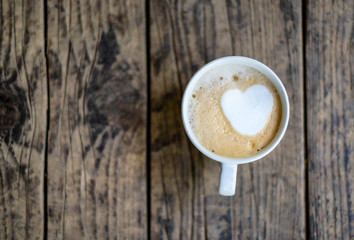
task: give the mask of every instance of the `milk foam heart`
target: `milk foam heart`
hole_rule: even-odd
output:
[[[274,101],[273,97],[270,91],[266,87],[262,85],[257,84],[249,87],[244,93],[237,89],[232,89],[228,90],[222,95],[221,100],[221,107],[224,114],[230,123],[233,128],[241,134],[250,136],[258,133],[264,128],[268,121],[273,107]]]

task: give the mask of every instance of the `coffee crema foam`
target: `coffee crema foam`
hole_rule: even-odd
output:
[[[226,157],[237,158],[249,157],[255,155],[270,143],[277,133],[280,124],[282,112],[282,107],[280,98],[276,89],[269,79],[263,74],[252,68],[241,65],[232,64],[228,64],[213,68],[204,74],[197,83],[194,89],[188,105],[188,119],[193,132],[198,140],[203,146],[216,154]],[[242,134],[233,128],[230,122],[225,115],[221,106],[221,101],[223,94],[227,91],[237,89],[244,93],[253,85],[257,86],[260,85],[266,87],[273,97],[273,107],[266,123],[264,127],[254,135],[246,135]]]

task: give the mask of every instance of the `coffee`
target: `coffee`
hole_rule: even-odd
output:
[[[264,75],[255,69],[241,65],[233,64],[228,64],[217,66],[204,74],[198,81],[193,90],[192,96],[188,104],[188,120],[194,134],[200,143],[206,148],[212,152],[221,156],[235,158],[243,158],[255,155],[269,144],[275,136],[278,130],[281,121],[282,109],[281,101],[278,92],[270,80]]]

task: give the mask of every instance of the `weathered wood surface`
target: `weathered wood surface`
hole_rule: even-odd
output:
[[[269,3],[262,1],[162,1],[152,0],[150,4],[150,43],[151,55],[150,59],[151,79],[151,239],[304,239],[306,234],[305,208],[304,110],[302,46],[302,8],[301,1],[276,1]],[[205,63],[219,57],[228,55],[239,55],[248,56],[262,61],[276,72],[284,83],[289,95],[291,106],[291,118],[288,130],[280,146],[271,154],[263,160],[250,164],[240,166],[238,172],[238,184],[235,198],[218,196],[219,164],[202,156],[192,145],[185,134],[181,120],[180,104],[184,89],[191,76]]]
[[[300,1],[239,1],[195,0],[179,1],[137,0],[124,1],[74,0],[44,1],[0,1],[0,239],[147,239],[246,239],[354,239],[353,196],[353,128],[353,1],[306,1],[306,6]],[[239,167],[236,197],[223,197],[218,195],[219,163],[206,158],[193,147],[184,132],[181,120],[180,102],[184,89],[193,74],[208,61],[227,55],[242,55],[258,59],[273,69],[283,81],[288,92],[291,105],[291,117],[288,130],[281,144],[266,159]],[[147,95],[147,73],[150,79],[150,95]],[[150,97],[150,112],[146,111]],[[146,169],[146,160],[151,161]]]
[[[46,65],[44,55],[44,7],[42,1],[28,1],[1,1],[0,8],[0,134],[0,239],[38,239],[43,237],[44,229],[44,195],[43,188],[44,178],[46,127],[47,95]]]
[[[124,1],[48,1],[47,15],[48,21],[47,41],[48,75],[49,79],[50,111],[48,151],[48,239],[145,239],[147,234],[146,183],[146,53],[145,15],[144,1],[140,0]]]
[[[314,239],[354,239],[354,174],[353,170],[354,158],[353,146],[354,142],[353,132],[354,128],[353,73],[353,11],[353,1],[309,1],[307,8],[306,69],[308,118],[307,125],[308,145],[309,203],[310,237]]]

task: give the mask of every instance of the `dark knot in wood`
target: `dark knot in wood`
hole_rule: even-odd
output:
[[[20,119],[20,113],[18,103],[16,99],[12,94],[10,91],[6,90],[0,89],[0,129],[4,130],[8,130],[11,129],[16,126]]]

